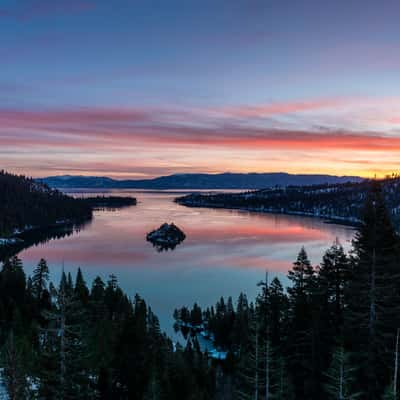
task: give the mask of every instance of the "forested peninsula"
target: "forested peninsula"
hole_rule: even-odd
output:
[[[136,205],[136,199],[132,197],[106,196],[99,196],[83,198],[74,198],[35,180],[31,178],[11,174],[0,170],[0,246],[16,246],[25,237],[29,237],[33,231],[53,230],[57,228],[82,224],[92,218],[94,209],[115,208]]]
[[[190,207],[203,207],[237,209],[260,212],[277,213],[317,217],[342,224],[359,225],[362,218],[363,208],[369,193],[376,181],[370,180],[365,180],[361,182],[351,182],[336,184],[330,184],[303,186],[290,186],[284,187],[278,186],[261,190],[238,193],[212,193],[208,194],[200,193],[194,193],[174,199],[178,203]],[[396,227],[400,229],[400,177],[393,176],[379,181],[386,206]]]
[[[72,222],[81,220],[90,219],[92,216],[92,209],[88,203],[80,199],[75,199],[34,180],[23,176],[18,176],[2,171],[0,173],[0,237],[6,238],[21,234],[26,231],[39,227],[43,228],[49,226],[60,225],[68,221]]]

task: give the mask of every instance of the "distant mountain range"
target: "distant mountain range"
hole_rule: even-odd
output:
[[[331,184],[351,182],[359,182],[363,180],[362,177],[352,176],[317,175],[278,173],[222,173],[220,174],[178,174],[142,180],[118,180],[106,177],[82,176],[73,176],[69,175],[61,176],[55,176],[37,179],[39,181],[45,183],[51,187],[63,189],[72,188],[105,189],[184,189],[257,189],[268,188],[278,186],[295,186],[322,184]]]

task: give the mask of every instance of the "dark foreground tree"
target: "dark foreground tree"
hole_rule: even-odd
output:
[[[352,352],[352,362],[358,369],[354,390],[361,393],[363,398],[370,400],[376,399],[382,396],[384,387],[390,384],[390,368],[397,329],[400,325],[400,310],[399,291],[400,287],[398,238],[384,204],[380,187],[375,185],[368,198],[364,213],[363,222],[354,240],[353,277],[348,290],[347,297],[348,301],[347,318],[346,347]]]

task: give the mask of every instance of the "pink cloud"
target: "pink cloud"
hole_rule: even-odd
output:
[[[229,124],[218,121],[211,126],[202,124],[194,126],[186,121],[187,116],[183,114],[182,123],[174,123],[174,120],[180,120],[179,115],[173,114],[170,119],[164,112],[155,110],[81,108],[76,110],[27,111],[13,110],[0,110],[0,143],[4,146],[20,145],[73,147],[116,148],[148,143],[157,146],[199,146],[223,148],[243,148],[257,150],[266,149],[302,150],[306,151],[326,149],[332,150],[339,149],[374,151],[400,151],[400,138],[366,131],[350,131],[321,129],[315,130],[305,130],[247,127],[231,122]],[[294,106],[270,108],[268,112],[277,112],[285,110],[295,110]],[[295,109],[308,109],[315,106],[307,103]]]
[[[121,108],[109,107],[85,107],[70,109],[0,109],[0,153],[3,159],[2,167],[24,173],[23,166],[37,176],[73,172],[81,174],[87,173],[129,177],[154,176],[178,172],[222,172],[228,170],[242,172],[258,171],[321,172],[320,163],[324,164],[323,173],[338,173],[338,167],[343,174],[382,175],[397,170],[395,161],[400,149],[400,135],[396,136],[391,132],[385,134],[375,129],[329,129],[324,126],[300,129],[295,127],[267,127],[265,121],[258,120],[257,115],[277,115],[281,113],[302,112],[346,105],[346,119],[353,120],[353,112],[360,112],[366,119],[365,110],[370,111],[376,103],[365,101],[367,108],[352,109],[348,115],[346,99],[323,99],[312,101],[278,103],[263,106],[230,108],[228,113],[208,108],[188,109],[144,107]],[[375,126],[387,126],[387,121],[398,121],[397,115],[398,99],[386,99],[379,112],[373,113]],[[326,120],[328,126],[334,126],[335,119]],[[26,155],[22,162],[21,153]],[[355,102],[349,100],[350,107]],[[238,119],[239,115],[247,120]]]
[[[323,99],[308,101],[281,102],[263,105],[235,107],[227,108],[220,110],[225,114],[237,117],[269,117],[277,115],[295,113],[318,110],[333,107],[341,106],[349,102],[347,100],[336,98],[327,99]]]

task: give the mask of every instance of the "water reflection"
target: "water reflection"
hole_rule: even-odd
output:
[[[68,224],[61,226],[55,226],[43,229],[35,229],[29,230],[19,235],[16,243],[9,246],[0,246],[0,261],[10,257],[21,252],[23,250],[31,247],[45,244],[51,241],[60,239],[76,234],[89,225],[92,221],[89,220],[78,223]]]
[[[154,242],[150,242],[156,250],[158,252],[166,252],[175,250],[176,248],[180,243],[176,244],[163,244]]]
[[[251,298],[255,296],[257,291],[256,283],[263,277],[265,268],[285,281],[285,276],[301,246],[305,246],[314,265],[319,262],[324,251],[338,236],[345,248],[349,248],[353,232],[351,228],[337,225],[325,224],[321,220],[304,217],[264,214],[256,214],[238,211],[187,208],[173,202],[176,193],[144,192],[123,191],[115,194],[135,196],[138,200],[137,206],[111,211],[96,211],[92,223],[79,232],[66,235],[61,240],[52,240],[24,250],[20,254],[29,273],[41,257],[46,257],[51,267],[52,277],[58,280],[63,259],[67,271],[75,272],[78,266],[82,268],[89,283],[98,274],[105,280],[111,272],[118,277],[121,287],[131,295],[140,293],[159,316],[163,328],[172,334],[173,330],[172,313],[174,308],[198,302],[203,305],[211,305],[222,295],[237,297],[242,290]],[[146,241],[146,234],[165,221],[175,222],[185,233],[187,238],[175,250],[161,253],[154,251],[152,244]]]

